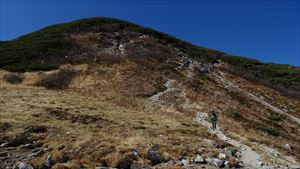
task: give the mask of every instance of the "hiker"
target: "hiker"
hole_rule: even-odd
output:
[[[217,115],[213,110],[209,115],[208,119],[209,117],[209,119],[212,123],[212,129],[215,130],[217,129],[216,125],[217,121]]]

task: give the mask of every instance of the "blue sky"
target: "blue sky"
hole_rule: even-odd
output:
[[[103,16],[123,19],[129,21],[167,33],[197,45],[219,50],[230,54],[244,56],[260,60],[266,62],[280,63],[300,66],[300,0],[277,0],[271,1],[264,0],[240,1],[236,0],[226,1],[217,0],[207,1],[200,1],[193,0],[187,1],[173,0],[175,1],[167,0],[128,1],[122,0],[115,1],[77,0],[18,0],[0,0],[1,4],[0,15],[1,13],[0,40],[10,40],[22,35],[35,31],[46,26],[58,23],[71,21],[76,19],[88,17]]]

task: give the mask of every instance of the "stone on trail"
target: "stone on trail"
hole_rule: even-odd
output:
[[[226,157],[226,154],[223,153],[219,153],[218,158],[223,159],[227,158]]]
[[[154,165],[161,163],[164,161],[164,158],[156,151],[150,149],[149,151],[148,149],[147,156],[147,157],[152,163]]]
[[[289,144],[285,144],[285,146],[284,146],[287,151],[291,152],[292,150],[292,146]]]
[[[194,161],[196,163],[204,163],[205,162],[201,155],[197,154]]]
[[[32,169],[34,168],[30,165],[22,162],[18,164],[18,169]]]
[[[219,168],[221,168],[221,167],[223,164],[223,160],[221,160],[217,158],[213,159],[213,165]]]
[[[187,159],[182,159],[181,161],[183,166],[185,166],[189,165],[189,160]]]

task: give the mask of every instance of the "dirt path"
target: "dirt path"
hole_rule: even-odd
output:
[[[208,128],[208,130],[211,134],[215,134],[219,139],[224,141],[239,149],[241,153],[241,160],[244,164],[244,167],[247,168],[270,169],[281,168],[285,168],[285,166],[289,166],[289,168],[299,168],[299,163],[297,163],[293,157],[289,156],[277,156],[274,154],[279,154],[276,150],[268,147],[264,145],[257,145],[257,148],[263,151],[265,155],[266,156],[272,161],[272,165],[262,160],[260,155],[250,147],[225,135],[222,131],[218,130],[212,130],[211,127],[211,123],[206,120],[207,118],[207,113],[201,112],[197,112],[195,119],[198,123]]]
[[[252,150],[252,148],[246,145],[231,138],[226,136],[223,132],[219,130],[215,130],[215,131],[211,129],[211,123],[206,120],[207,116],[207,114],[202,112],[197,112],[195,120],[202,125],[208,128],[210,133],[214,134],[220,139],[234,146],[235,147],[240,149],[241,155],[241,159],[244,163],[246,168],[254,168],[262,161],[259,155],[259,154]]]

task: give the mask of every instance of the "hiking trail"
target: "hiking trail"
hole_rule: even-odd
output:
[[[262,161],[259,155],[259,154],[252,150],[252,148],[246,145],[231,138],[226,136],[223,132],[217,129],[218,130],[212,130],[211,127],[211,123],[206,120],[207,116],[207,114],[202,112],[197,112],[195,119],[195,121],[204,126],[208,128],[210,133],[214,134],[220,139],[232,145],[240,150],[241,154],[241,159],[244,163],[246,165],[245,167],[255,168],[257,164],[261,163]]]

